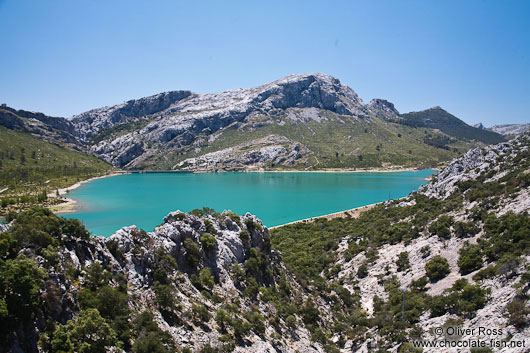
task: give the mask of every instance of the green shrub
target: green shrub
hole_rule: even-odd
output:
[[[514,326],[520,329],[528,325],[528,321],[525,317],[529,314],[529,310],[526,304],[526,300],[515,299],[507,305],[506,310],[509,316],[509,323]]]
[[[250,239],[250,233],[246,230],[242,230],[239,234],[240,239],[244,242],[248,242]]]
[[[450,267],[447,260],[443,257],[439,255],[435,255],[430,261],[426,263],[425,268],[426,274],[429,278],[431,282],[435,282],[441,279],[446,277],[450,272]]]
[[[471,244],[464,247],[459,250],[459,258],[457,263],[460,269],[460,273],[465,275],[478,269],[482,267],[483,263],[481,250],[479,246],[474,244]]]
[[[212,289],[214,285],[214,279],[209,268],[204,268],[200,271],[199,276],[199,280],[203,288]]]
[[[204,305],[200,304],[201,305],[193,304],[191,309],[194,320],[204,323],[209,321],[210,317],[210,315],[207,309]]]
[[[169,311],[173,311],[176,307],[175,292],[174,288],[170,285],[161,284],[155,281],[154,285],[154,289],[157,303],[159,307],[163,310]]]
[[[453,223],[453,218],[452,216],[442,215],[436,221],[432,222],[430,226],[429,227],[429,231],[432,235],[436,235],[442,239],[446,239],[450,238],[451,234],[451,232],[450,228]]]
[[[476,235],[480,230],[474,223],[470,222],[463,222],[459,221],[454,224],[454,231],[456,236],[461,238]]]
[[[192,240],[191,238],[187,238],[184,242],[184,246],[186,251],[186,260],[187,264],[194,268],[195,268],[199,265],[200,261],[200,249],[197,243]]]
[[[474,275],[473,276],[473,280],[475,281],[479,281],[492,278],[495,277],[497,271],[496,266],[491,265],[479,271]]]
[[[405,270],[409,268],[410,266],[408,252],[404,251],[406,252],[401,252],[398,256],[398,258],[396,262],[397,267],[397,271],[400,272]]]
[[[210,251],[214,249],[215,249],[217,242],[215,238],[215,237],[208,233],[203,233],[201,237],[200,238],[201,243],[206,252]]]
[[[361,279],[366,277],[368,274],[368,267],[366,263],[362,263],[357,270],[357,277]]]

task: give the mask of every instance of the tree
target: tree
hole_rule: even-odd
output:
[[[450,268],[447,259],[439,255],[435,255],[425,266],[425,271],[431,282],[435,282],[447,276],[450,272]]]
[[[226,311],[222,309],[218,309],[215,316],[215,320],[223,332],[226,331],[226,324],[230,322],[230,318]]]
[[[66,352],[73,351],[81,353],[103,353],[108,352],[111,347],[115,347],[118,343],[116,333],[111,327],[107,321],[102,317],[97,309],[87,309],[80,311],[77,317],[67,322],[66,325],[60,325],[54,333],[52,343],[52,352],[59,352],[61,351]]]
[[[398,272],[404,271],[410,267],[409,257],[408,256],[408,252],[404,251],[406,252],[401,252],[398,256],[398,258],[396,262]]]
[[[214,236],[206,232],[205,232],[200,238],[201,243],[206,252],[210,251],[214,249],[215,249],[217,242]]]
[[[457,263],[460,269],[461,274],[466,274],[474,271],[482,267],[483,262],[481,250],[479,246],[474,244],[472,244],[467,246],[460,249],[459,254],[460,256]]]
[[[213,276],[212,276],[209,268],[204,268],[200,271],[199,275],[199,279],[200,283],[202,286],[211,290],[213,288],[214,284],[214,280]]]
[[[200,262],[200,250],[198,245],[191,238],[187,238],[184,242],[184,246],[186,251],[186,261],[189,265],[193,267],[197,267]]]
[[[0,305],[6,309],[9,316],[16,320],[25,320],[30,319],[33,313],[40,307],[39,296],[40,289],[43,288],[44,282],[46,275],[42,269],[39,269],[35,261],[23,255],[21,255],[14,259],[8,259],[0,267],[0,298],[5,304]]]

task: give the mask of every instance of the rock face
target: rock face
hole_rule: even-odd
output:
[[[399,116],[399,113],[392,103],[386,100],[382,99],[373,99],[367,104],[367,109],[374,115],[378,117],[383,119],[392,120]]]
[[[499,134],[511,136],[518,135],[525,132],[530,130],[530,123],[527,123],[523,124],[509,124],[495,125],[488,129]]]
[[[105,128],[110,128],[129,119],[148,116],[147,125],[140,130],[135,130],[111,140],[106,139],[91,147],[92,151],[106,161],[120,167],[133,166],[146,158],[140,155],[159,154],[163,150],[175,148],[179,149],[186,148],[198,140],[202,135],[210,136],[222,129],[234,124],[247,122],[252,116],[259,115],[264,116],[277,115],[290,108],[297,108],[301,110],[326,110],[337,114],[368,118],[370,113],[356,93],[350,88],[341,84],[339,80],[330,76],[318,74],[292,75],[265,85],[249,89],[236,89],[214,94],[193,94],[187,91],[169,92],[139,100],[133,100],[117,106],[93,110],[74,117],[71,122],[80,128],[82,138],[87,139]],[[138,153],[130,153],[132,144]]]
[[[270,135],[264,138],[253,140],[249,142],[222,150],[205,154],[197,158],[190,158],[183,161],[176,165],[175,168],[181,170],[199,171],[238,170],[247,170],[251,169],[262,170],[266,167],[277,166],[283,166],[290,167],[305,160],[310,151],[299,143],[290,140],[284,136]]]

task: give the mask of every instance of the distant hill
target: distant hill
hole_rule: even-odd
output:
[[[471,139],[485,143],[490,144],[502,142],[505,139],[497,133],[470,126],[450,113],[439,107],[434,107],[429,109],[417,112],[406,113],[401,115],[403,119],[402,124],[403,124],[415,127],[425,127],[439,130],[450,136],[457,138]]]

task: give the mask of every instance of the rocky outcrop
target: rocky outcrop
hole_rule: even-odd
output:
[[[277,322],[275,306],[262,300],[258,301],[246,293],[248,288],[255,283],[255,290],[273,288],[279,280],[288,280],[290,290],[294,291],[297,285],[286,273],[279,254],[271,249],[268,231],[258,218],[248,213],[241,217],[227,210],[221,214],[206,209],[190,214],[177,211],[168,214],[161,225],[148,233],[133,226],[124,227],[108,238],[95,237],[79,239],[63,235],[59,237],[61,243],[55,262],[51,263],[40,255],[35,257],[36,261],[47,273],[46,287],[41,295],[47,307],[53,305],[54,310],[42,309],[26,332],[32,332],[33,337],[20,333],[13,336],[10,347],[0,347],[0,352],[21,350],[36,351],[38,336],[46,330],[45,320],[63,323],[77,316],[80,304],[80,294],[92,279],[88,274],[97,264],[101,265],[99,276],[110,278],[124,278],[128,295],[128,305],[131,310],[131,320],[144,310],[154,314],[154,321],[161,330],[168,333],[177,347],[187,347],[198,353],[204,346],[221,347],[231,335],[237,336],[238,344],[229,351],[240,352],[301,352],[312,353],[323,352],[321,345],[310,341],[308,330],[302,326],[298,328],[287,327],[285,322]],[[231,328],[222,326],[216,317],[217,309],[233,310],[227,313],[233,320],[239,320],[248,333],[233,333]],[[159,281],[163,281],[171,292],[172,300],[179,307],[169,308],[159,303]],[[242,276],[252,268],[253,280],[248,283]],[[246,320],[263,326],[263,330],[250,330],[251,325]],[[29,256],[35,256],[34,250],[30,248],[19,251]],[[280,348],[277,341],[278,332],[283,332],[284,338]],[[204,309],[199,319],[194,312],[199,307]],[[118,286],[116,280],[111,280],[110,286]],[[0,231],[5,231],[7,227],[1,226]],[[25,337],[26,342],[20,342],[21,337]],[[52,296],[53,303],[46,300]],[[248,317],[250,311],[255,319]]]
[[[382,119],[393,121],[399,117],[399,113],[392,103],[386,100],[382,99],[372,99],[367,105],[367,109],[374,115]]]
[[[183,161],[174,166],[174,169],[196,171],[221,171],[252,170],[282,166],[291,167],[304,161],[306,156],[311,152],[308,149],[297,142],[292,141],[283,136],[274,135],[270,135],[263,138],[250,141],[250,142],[214,152],[208,153],[196,158],[190,158]]]

